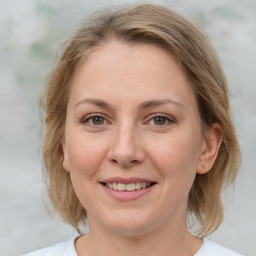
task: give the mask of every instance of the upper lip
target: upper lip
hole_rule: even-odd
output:
[[[118,183],[127,184],[140,182],[141,183],[155,183],[154,181],[147,179],[135,177],[126,178],[120,177],[112,177],[99,181],[102,183],[115,183],[113,182]]]

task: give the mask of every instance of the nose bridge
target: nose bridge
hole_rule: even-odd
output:
[[[111,140],[112,140],[111,146],[109,150],[108,157],[111,161],[119,164],[123,167],[127,168],[139,163],[140,163],[144,160],[145,156],[144,152],[139,133],[138,128],[133,123],[126,120],[115,127],[112,136]]]

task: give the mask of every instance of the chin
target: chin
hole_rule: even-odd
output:
[[[118,217],[117,216],[113,218],[113,217],[104,223],[107,223],[107,227],[113,232],[121,235],[132,236],[142,235],[150,231],[151,227],[152,227],[154,222],[153,219],[148,218],[148,216],[142,215],[141,216],[135,215],[131,215],[128,213],[123,213],[123,215]]]

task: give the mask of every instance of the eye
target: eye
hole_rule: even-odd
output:
[[[159,116],[156,117],[152,120],[154,120],[154,124],[157,125],[162,125],[166,124],[166,120],[167,121],[165,117]]]
[[[82,123],[87,124],[93,126],[101,126],[105,124],[106,120],[105,118],[99,115],[92,115],[85,117],[82,121]]]
[[[169,124],[174,123],[174,120],[169,117],[165,115],[158,115],[154,116],[154,117],[150,119],[149,123],[152,125],[161,126],[165,126]]]

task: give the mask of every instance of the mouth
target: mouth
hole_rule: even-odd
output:
[[[117,191],[128,192],[136,191],[138,190],[142,190],[151,187],[157,183],[155,182],[136,182],[130,183],[124,184],[126,183],[112,182],[105,182],[107,183],[101,182],[101,184],[109,188],[110,189]]]
[[[134,177],[127,178],[119,177],[113,177],[102,180],[99,182],[106,194],[113,198],[113,199],[124,202],[136,200],[142,197],[147,194],[150,194],[153,189],[154,191],[154,188],[157,183],[154,181],[142,178]]]

